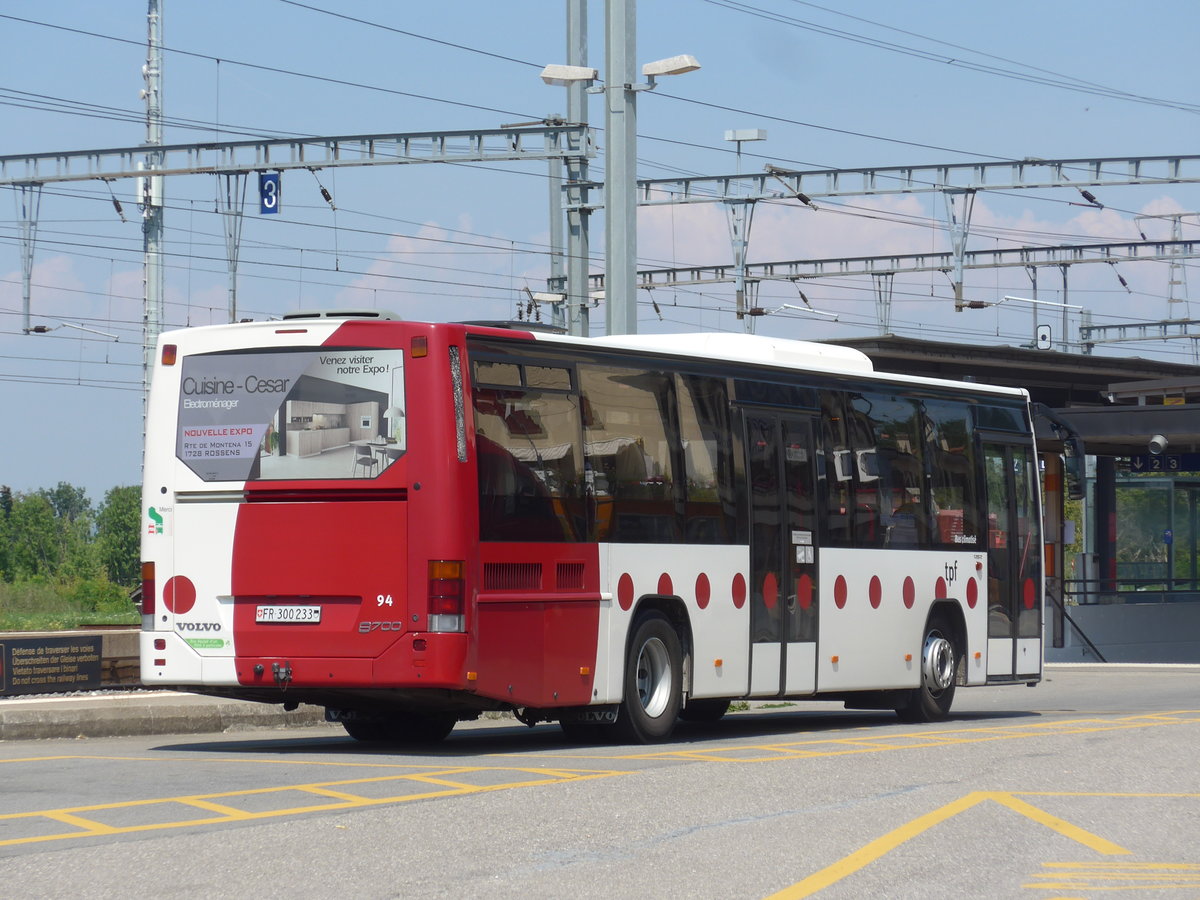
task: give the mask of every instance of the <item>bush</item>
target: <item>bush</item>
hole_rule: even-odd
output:
[[[55,631],[93,624],[138,624],[140,620],[124,588],[103,579],[82,579],[60,584],[51,584],[41,576],[8,584],[0,583],[0,631]]]

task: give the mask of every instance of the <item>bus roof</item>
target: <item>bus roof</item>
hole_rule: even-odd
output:
[[[540,342],[613,349],[696,359],[715,360],[847,376],[861,376],[907,386],[954,387],[959,389],[1000,395],[1028,397],[1028,392],[1023,389],[876,371],[869,357],[859,350],[838,345],[752,334],[708,332],[619,335],[596,337],[581,337],[526,328],[527,323],[506,323],[511,333]],[[181,330],[210,338],[201,342],[229,346],[223,335],[229,333],[270,332],[280,336],[269,343],[277,344],[280,339],[299,345],[319,344],[334,330],[348,321],[374,322],[385,327],[399,319],[389,312],[367,318],[356,311],[335,311],[324,315],[303,314],[280,321],[253,322],[196,327],[164,333],[163,340],[179,340]],[[485,330],[494,334],[500,329],[500,323],[445,323],[453,327]],[[439,328],[437,323],[409,320],[404,324]]]
[[[1024,389],[876,371],[869,357],[857,349],[836,345],[749,334],[706,332],[702,333],[642,334],[586,338],[537,333],[536,340],[549,342],[584,343],[591,346],[706,359],[715,359],[761,366],[765,365],[791,369],[796,368],[830,374],[867,376],[875,380],[911,386],[948,387],[1001,395],[1028,397],[1028,392]]]

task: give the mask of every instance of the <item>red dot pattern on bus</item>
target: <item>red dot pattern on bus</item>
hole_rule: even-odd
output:
[[[1036,588],[1032,579],[1026,578],[1023,584],[1023,601],[1025,609],[1030,610],[1034,609],[1036,600]]]
[[[778,600],[778,582],[775,573],[769,571],[764,578],[762,590],[764,605],[769,610],[774,609]]]
[[[623,610],[627,611],[631,609],[634,597],[634,589],[632,577],[628,573],[624,573],[619,580],[617,593],[619,605]]]
[[[745,605],[747,593],[747,587],[745,579],[741,573],[736,573],[733,579],[732,586],[732,597],[735,608],[740,609]]]
[[[797,597],[799,605],[802,610],[807,610],[811,607],[813,600],[813,586],[811,577],[806,573],[800,576],[797,582]]]
[[[192,609],[196,600],[196,589],[193,583],[185,576],[174,576],[167,581],[163,589],[163,602],[165,607],[174,614],[185,614]]]
[[[660,596],[673,596],[674,592],[672,580],[667,572],[660,575],[657,585],[657,591]]]
[[[184,576],[175,576],[164,588],[164,603],[170,611],[181,613],[190,610],[195,601],[195,587]],[[805,572],[796,579],[796,598],[800,609],[807,610],[813,606],[815,592],[812,577]],[[621,610],[631,610],[634,599],[634,582],[630,573],[623,573],[618,582],[617,597]],[[700,610],[708,609],[712,599],[711,581],[706,573],[699,573],[695,582],[696,605]],[[779,583],[775,573],[767,573],[762,584],[763,604],[768,609],[775,609],[779,600]],[[743,575],[737,572],[731,582],[731,598],[736,609],[744,608],[747,597],[747,585]],[[846,577],[840,574],[834,582],[833,599],[838,609],[844,609],[849,593]],[[868,588],[868,599],[873,610],[882,606],[883,590],[880,576],[872,576]],[[913,577],[906,576],[902,586],[902,601],[906,609],[913,609],[916,599],[916,586]],[[972,610],[978,605],[980,580],[968,577],[965,589],[966,602]],[[1031,578],[1023,582],[1023,604],[1026,609],[1033,609],[1036,603],[1036,585]],[[657,583],[657,593],[663,596],[675,596],[673,582],[669,573],[661,573]],[[946,599],[948,592],[946,580],[939,576],[935,588],[935,599]]]
[[[869,601],[873,609],[878,609],[882,599],[882,585],[878,576],[872,576],[869,586]]]

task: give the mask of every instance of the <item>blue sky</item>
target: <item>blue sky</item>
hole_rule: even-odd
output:
[[[813,4],[791,0],[643,0],[637,12],[639,60],[694,54],[703,67],[639,95],[639,177],[733,173],[736,164],[726,129],[766,128],[768,140],[745,146],[742,169],[881,166],[1017,158],[1117,157],[1195,152],[1200,134],[1193,41],[1200,32],[1200,4],[1135,7],[1116,2],[888,3]],[[166,141],[180,143],[261,135],[322,135],[492,128],[563,112],[566,95],[537,78],[543,64],[565,61],[565,3],[558,1],[420,3],[319,0],[164,0]],[[402,166],[285,174],[282,216],[266,220],[247,210],[240,253],[239,310],[259,319],[302,307],[378,306],[417,319],[508,318],[527,289],[544,290],[549,205],[544,163]],[[20,259],[13,202],[0,211],[0,480],[23,492],[65,481],[84,486],[96,502],[108,488],[140,480],[141,229],[131,182],[47,186],[42,197],[32,291],[33,321],[56,329],[44,335],[21,334]],[[146,30],[145,0],[5,4],[6,53],[0,61],[0,155],[137,146],[146,136],[139,92]],[[946,250],[945,210],[935,194],[822,203],[818,212],[787,204],[759,205],[750,241],[751,262]],[[1195,185],[1109,189],[1100,210],[1079,206],[1077,192],[1046,190],[980,195],[968,249],[1136,239],[1139,215],[1200,211]],[[222,321],[228,300],[225,252],[212,175],[173,178],[167,188],[167,324],[180,327]],[[1034,311],[1013,305],[955,314],[944,275],[896,278],[891,326],[899,334],[972,343],[1019,344],[1030,340]],[[1167,265],[1144,263],[1120,267],[1133,292],[1122,289],[1109,266],[1077,266],[1069,272],[1069,302],[1085,307],[1096,325],[1200,315],[1189,303],[1167,304]],[[726,214],[716,205],[657,207],[639,215],[639,258],[644,267],[730,262]],[[829,279],[803,286],[812,306],[838,314],[837,323],[786,311],[757,321],[759,332],[797,338],[863,337],[878,333],[871,283]],[[639,306],[639,331],[738,330],[729,285],[656,290],[662,320],[647,301]],[[1016,269],[968,275],[967,297],[988,301],[1030,292],[1027,274]],[[1109,347],[1104,352],[1188,362],[1189,346],[1167,342]],[[590,0],[590,63],[604,71],[604,4]],[[767,309],[798,302],[794,286],[763,286],[758,302]],[[1042,269],[1038,297],[1060,301],[1062,276]],[[593,272],[602,272],[602,215],[593,221]],[[1162,220],[1140,223],[1150,237],[1170,237]],[[603,126],[602,103],[592,99],[591,124]],[[334,195],[336,212],[320,198],[322,185]],[[1059,338],[1060,312],[1044,314]],[[128,222],[118,219],[111,196],[120,199]]]

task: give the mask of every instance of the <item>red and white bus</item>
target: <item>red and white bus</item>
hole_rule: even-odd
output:
[[[162,336],[148,405],[145,467],[141,663],[144,683],[272,703],[318,703],[356,739],[433,741],[486,710],[509,710],[524,722],[558,721],[570,737],[655,741],[669,737],[677,719],[715,720],[733,700],[832,699],[852,708],[894,709],[908,721],[945,717],[957,686],[1038,682],[1042,668],[1043,584],[1040,497],[1029,397],[1021,390],[878,373],[863,354],[841,347],[738,334],[648,335],[585,339],[515,327],[401,321],[383,313],[300,313],[277,321],[183,329]]]

